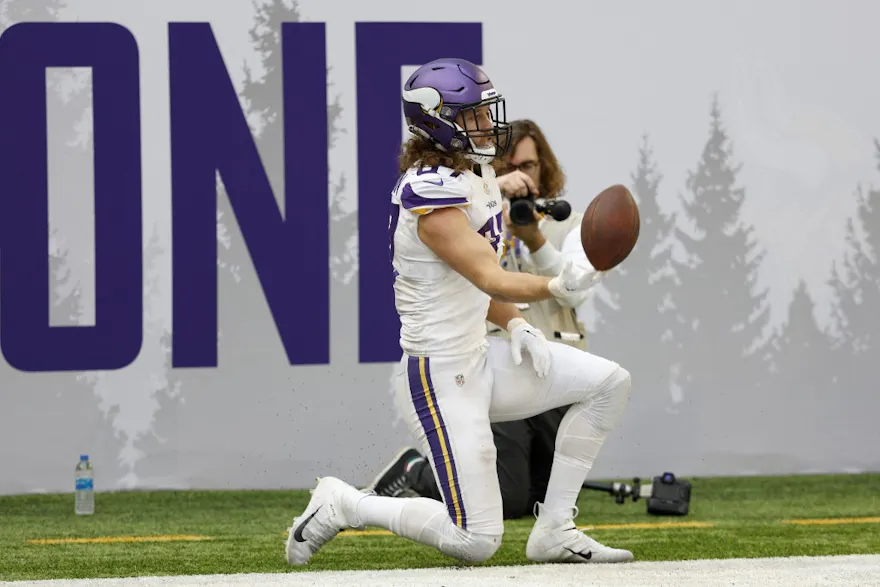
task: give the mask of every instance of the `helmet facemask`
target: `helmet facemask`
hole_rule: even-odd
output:
[[[440,106],[440,116],[454,124],[456,131],[450,143],[451,148],[465,153],[470,159],[479,164],[489,164],[494,158],[503,156],[509,148],[512,136],[511,126],[506,120],[506,106],[504,98],[491,91],[492,95],[477,103],[460,106]],[[480,128],[479,122],[481,110],[487,109],[492,125],[488,128]]]

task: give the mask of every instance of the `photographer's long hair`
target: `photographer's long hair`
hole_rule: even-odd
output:
[[[560,165],[541,128],[533,121],[529,119],[522,119],[511,122],[512,132],[511,144],[508,153],[513,154],[521,141],[526,137],[531,137],[535,142],[541,167],[540,183],[539,188],[541,197],[548,198],[555,198],[560,196],[565,187],[566,177]],[[509,165],[510,154],[501,159],[497,159],[492,163],[498,175],[510,172]]]

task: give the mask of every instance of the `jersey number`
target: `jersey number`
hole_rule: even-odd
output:
[[[418,169],[415,175],[419,176],[430,173],[435,173],[435,174],[439,172],[439,166],[435,166],[429,167],[426,166]],[[460,175],[460,171],[453,171],[449,177],[452,178],[456,178]]]
[[[500,212],[488,220],[477,232],[489,241],[495,251],[497,252],[501,237],[502,212]]]

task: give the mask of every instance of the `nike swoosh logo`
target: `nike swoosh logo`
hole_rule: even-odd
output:
[[[590,560],[592,556],[592,552],[588,550],[586,553],[581,552],[577,552],[567,547],[565,547],[566,549],[574,555],[579,556],[585,560]]]
[[[422,181],[424,181],[433,185],[439,186],[443,186],[443,181],[442,179],[434,180],[428,180],[426,179]]]
[[[294,530],[293,536],[296,541],[301,543],[306,541],[302,534],[303,531],[306,526],[314,517],[323,506],[322,504]]]

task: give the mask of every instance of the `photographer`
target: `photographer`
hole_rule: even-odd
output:
[[[591,268],[581,245],[580,228],[582,213],[571,212],[569,205],[558,200],[565,186],[565,176],[541,129],[532,120],[519,120],[512,123],[512,140],[511,155],[495,164],[499,185],[506,200],[504,215],[506,230],[502,266],[508,270],[543,275],[556,275],[568,257],[580,265]],[[555,340],[586,350],[585,331],[573,308],[566,308],[553,301],[533,302],[521,311],[528,322],[541,329],[549,340]],[[539,205],[549,208],[553,217],[549,218],[532,210],[536,197]],[[503,329],[490,325],[490,334],[506,335]]]
[[[581,245],[580,236],[581,213],[574,213],[558,199],[565,186],[565,176],[541,129],[529,119],[511,122],[513,134],[508,156],[494,163],[500,188],[505,198],[504,215],[506,230],[501,264],[506,270],[551,276],[558,274],[567,258],[572,258],[575,263],[591,268]],[[567,410],[567,405],[524,420],[496,423],[492,427],[497,454],[497,466],[505,519],[513,519],[532,514],[535,503],[544,501],[552,464],[558,427]],[[401,451],[374,480],[368,488],[380,495],[393,496],[420,496],[442,500],[429,462],[416,449],[408,448]],[[517,305],[526,320],[544,333],[547,339],[586,350],[585,329],[578,319],[575,308],[563,307],[553,300]],[[487,321],[488,335],[504,337],[509,334],[504,330]],[[549,219],[535,210],[535,205],[553,214]],[[511,222],[511,204],[514,218],[519,224]]]

